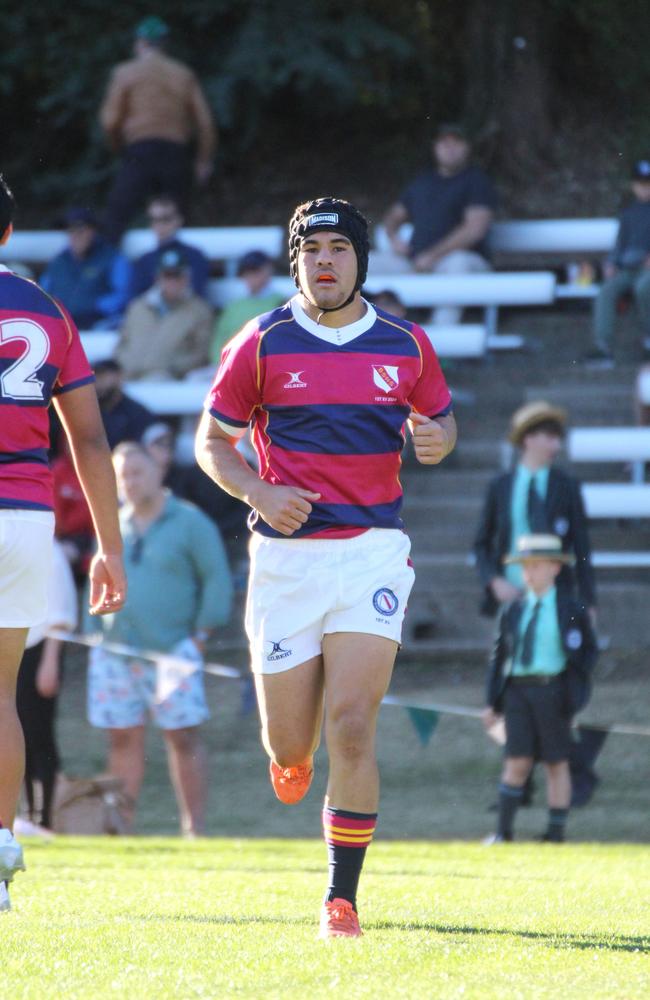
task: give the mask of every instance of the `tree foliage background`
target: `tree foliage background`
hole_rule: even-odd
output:
[[[170,53],[190,64],[199,74],[222,132],[216,177],[201,206],[201,217],[211,221],[274,221],[296,198],[332,190],[356,197],[364,208],[377,211],[395,197],[404,181],[427,160],[429,132],[437,121],[463,119],[475,136],[477,152],[501,183],[506,210],[520,214],[558,214],[566,197],[568,214],[613,211],[631,158],[650,151],[650,123],[646,106],[650,68],[646,52],[650,31],[650,5],[644,0],[405,0],[214,0],[139,2],[109,6],[99,0],[84,0],[62,8],[27,0],[4,11],[0,87],[4,142],[1,167],[15,188],[26,222],[50,225],[61,205],[74,199],[101,202],[115,164],[103,143],[96,114],[112,65],[129,57],[133,27],[143,17],[156,12],[171,27]]]

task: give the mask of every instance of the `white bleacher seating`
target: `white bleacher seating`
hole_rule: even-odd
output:
[[[0,262],[17,261],[31,265],[37,263],[44,263],[48,261],[65,248],[67,244],[67,234],[61,230],[39,230],[37,231],[17,231],[13,233],[8,242],[0,247]]]
[[[637,377],[637,394],[638,402],[644,406],[650,406],[650,365],[647,365],[642,368]]]
[[[610,462],[632,463],[632,480],[637,483],[643,483],[645,463],[650,462],[650,427],[622,426],[620,427],[605,427],[573,428],[569,431],[567,441],[567,451],[571,462],[589,462],[593,463]]]
[[[116,346],[119,339],[119,333],[116,331],[98,331],[81,331],[80,335],[83,347],[90,364],[93,365],[100,361],[112,358]]]
[[[511,220],[497,221],[491,227],[489,237],[490,252],[503,256],[510,255],[519,257],[529,254],[552,256],[557,255],[564,260],[568,254],[582,257],[594,255],[600,256],[609,252],[614,246],[618,227],[617,218],[585,218]],[[592,298],[598,293],[598,284],[583,285],[569,282],[556,284],[556,294],[557,298]],[[390,251],[390,244],[383,226],[376,226],[374,232],[375,248],[383,252]],[[400,229],[400,236],[407,241],[412,233],[412,225],[406,222]]]
[[[488,345],[487,331],[485,326],[481,324],[462,324],[447,326],[431,324],[423,327],[440,358],[476,358],[484,355]]]
[[[197,416],[201,411],[211,384],[210,380],[202,380],[148,382],[147,380],[126,382],[124,386],[125,393],[142,404],[155,414],[162,416]]]
[[[251,250],[262,250],[275,259],[281,256],[285,247],[284,229],[280,226],[243,226],[239,227],[190,227],[180,230],[179,238],[203,251],[210,260],[224,262],[228,273],[234,273],[237,261],[243,254]],[[45,264],[67,246],[67,234],[62,230],[20,230],[13,233],[8,243],[0,248],[0,261],[21,261],[27,264]],[[124,252],[129,258],[135,258],[155,247],[155,238],[151,229],[131,229],[125,235],[121,245]]]
[[[234,273],[239,258],[251,250],[262,250],[275,260],[281,256],[285,247],[284,229],[280,226],[242,226],[238,227],[190,227],[182,229],[178,235],[181,240],[198,248],[212,261],[220,261],[225,263],[227,273]],[[153,249],[155,245],[155,237],[150,229],[134,229],[127,232],[122,242],[122,248],[128,257],[134,258]]]
[[[555,275],[551,272],[532,272],[494,273],[465,276],[448,276],[424,274],[395,275],[389,278],[369,276],[363,287],[371,296],[389,286],[407,307],[430,307],[440,305],[478,306],[486,309],[486,324],[489,347],[500,347],[501,338],[496,331],[496,311],[501,306],[550,304],[555,298]],[[236,278],[221,278],[210,281],[209,297],[214,305],[220,308],[241,295],[242,285]],[[270,289],[288,298],[297,291],[292,278],[276,276],[271,280]],[[507,347],[521,346],[521,337],[508,338]]]
[[[587,516],[594,519],[639,519],[650,518],[650,484],[613,483],[582,483],[582,494]]]

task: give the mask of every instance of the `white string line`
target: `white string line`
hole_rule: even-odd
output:
[[[108,652],[149,661],[157,664],[163,662],[168,665],[176,665],[185,668],[189,665],[196,666],[190,660],[158,651],[144,650],[121,643],[107,642],[98,634],[86,636],[61,630],[50,630],[47,635],[70,643],[93,648],[100,647]],[[480,709],[442,703],[415,703],[394,695],[387,695],[381,700],[384,705],[480,719],[482,714]],[[604,724],[592,724],[582,721],[578,724],[584,728],[617,734],[650,737],[650,727],[630,725],[622,723]],[[231,679],[242,679],[250,673],[224,664],[207,662],[203,666],[203,671],[209,675]]]

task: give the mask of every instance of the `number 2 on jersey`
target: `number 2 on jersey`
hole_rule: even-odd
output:
[[[43,382],[37,378],[36,374],[47,358],[50,350],[50,342],[46,331],[34,321],[25,319],[16,319],[0,323],[0,344],[20,340],[26,346],[21,356],[0,375],[0,384],[1,394],[7,398],[19,400],[44,400]]]

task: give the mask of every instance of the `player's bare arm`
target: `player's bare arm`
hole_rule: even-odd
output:
[[[421,414],[416,411],[412,411],[409,417],[409,421],[416,457],[421,464],[438,464],[455,448],[457,433],[455,418],[451,414],[433,419]]]
[[[90,588],[90,610],[92,615],[112,613],[120,609],[125,602],[127,585],[122,560],[122,542],[117,514],[118,506],[114,471],[94,388],[87,384],[55,398],[55,406],[63,424],[68,439],[76,470],[90,509],[97,537],[98,550],[93,559],[89,570]]]
[[[306,523],[312,510],[311,502],[319,499],[321,495],[301,488],[269,484],[260,479],[236,449],[237,439],[227,434],[210,414],[204,412],[197,433],[195,451],[197,462],[206,474],[225,491],[257,510],[265,522],[285,536],[290,536]]]

